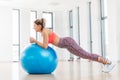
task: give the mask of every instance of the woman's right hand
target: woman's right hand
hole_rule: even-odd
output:
[[[30,43],[34,43],[36,40],[32,37],[30,37]]]

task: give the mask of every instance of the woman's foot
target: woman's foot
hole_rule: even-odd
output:
[[[102,70],[102,72],[109,73],[115,66],[116,65],[112,62],[109,64],[105,64]]]
[[[102,70],[102,72],[109,73],[115,66],[115,64],[108,59],[109,58],[98,57],[98,62],[102,63],[103,65],[104,63],[104,66]]]

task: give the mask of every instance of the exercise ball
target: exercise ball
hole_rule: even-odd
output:
[[[47,49],[43,48],[36,44],[31,44],[27,46],[23,51],[21,55],[20,61],[21,63],[21,65],[26,72],[30,74],[49,74],[51,73],[56,69],[58,61],[56,53],[53,48],[52,49],[49,45]]]

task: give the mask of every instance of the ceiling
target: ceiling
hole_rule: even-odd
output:
[[[70,9],[75,6],[77,6],[77,4],[81,1],[79,0],[0,0],[0,5],[4,6],[8,6],[16,8],[26,8],[39,9],[54,10],[66,10]]]

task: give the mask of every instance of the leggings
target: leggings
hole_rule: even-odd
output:
[[[98,61],[98,57],[100,57],[100,56],[96,54],[92,54],[86,51],[79,46],[75,41],[76,40],[74,40],[70,37],[63,37],[65,38],[60,38],[60,40],[58,46],[60,48],[65,48],[71,53],[75,55],[85,59],[89,59],[94,61]]]

